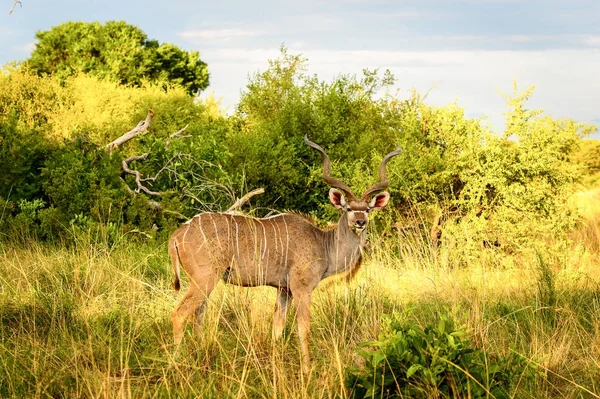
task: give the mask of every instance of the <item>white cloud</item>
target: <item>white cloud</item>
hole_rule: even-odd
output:
[[[334,16],[316,13],[308,13],[310,14],[289,15],[283,16],[277,20],[268,23],[254,24],[244,24],[244,28],[235,27],[231,28],[187,30],[179,32],[179,36],[190,43],[208,45],[231,45],[241,40],[252,39],[268,36],[280,36],[286,34],[300,34],[310,32],[333,32],[342,29],[342,23],[340,19]],[[228,22],[229,26],[241,24],[234,22]]]
[[[584,36],[582,39],[583,43],[589,46],[594,47],[600,47],[600,35],[596,36]]]
[[[318,13],[309,13],[311,14],[296,15],[283,17],[281,21],[277,25],[277,32],[285,31],[304,32],[311,32],[334,31],[339,30],[343,24],[340,18],[331,15]]]
[[[35,44],[34,42],[30,42],[25,44],[12,46],[12,50],[19,53],[26,53],[28,56],[35,48]]]
[[[374,51],[370,50],[342,51],[311,49],[305,48],[300,51],[309,61],[309,73],[315,73],[323,80],[328,81],[341,74],[361,74],[363,68],[388,68],[396,75],[398,88],[407,93],[413,87],[423,94],[434,86],[426,101],[437,106],[456,101],[464,108],[469,116],[490,115],[489,121],[498,129],[502,128],[503,114],[506,110],[505,101],[498,91],[511,93],[514,78],[522,88],[531,85],[536,85],[536,91],[529,105],[533,108],[541,108],[555,117],[571,117],[580,121],[591,121],[600,115],[596,105],[600,103],[600,80],[595,71],[600,70],[600,58],[594,49],[533,51]],[[265,69],[268,65],[267,60],[279,57],[279,50],[275,48],[251,49],[238,48],[234,49],[218,49],[203,52],[211,72],[211,88],[217,96],[224,96],[224,105],[232,106],[238,102],[240,91],[246,86],[248,74]],[[292,46],[289,52],[297,53]]]
[[[208,42],[224,44],[233,41],[234,39],[257,36],[261,34],[260,32],[254,30],[250,30],[235,28],[231,28],[229,29],[196,30],[183,31],[179,33],[179,36],[186,40],[196,43],[199,42],[206,43]]]
[[[383,12],[365,12],[355,13],[362,17],[373,18],[378,18],[387,19],[385,18],[394,19],[408,19],[422,17],[424,14],[421,12],[414,10],[406,10],[402,11],[398,11],[385,13]]]
[[[523,43],[543,41],[562,38],[560,37],[562,36],[548,35],[511,35],[507,38],[512,41],[514,42]]]

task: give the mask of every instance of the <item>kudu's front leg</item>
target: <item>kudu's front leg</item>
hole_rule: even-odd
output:
[[[291,293],[289,289],[284,287],[278,287],[278,291],[273,321],[273,326],[272,333],[273,339],[278,340],[282,337],[285,326],[286,318],[289,307],[291,297]]]
[[[293,296],[294,302],[296,307],[296,311],[300,344],[302,357],[302,369],[305,374],[308,374],[310,370],[310,358],[308,340],[309,342],[310,320],[310,309],[311,293],[296,292]]]

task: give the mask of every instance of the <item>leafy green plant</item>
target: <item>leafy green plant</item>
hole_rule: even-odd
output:
[[[80,72],[93,74],[101,78],[108,78],[121,84],[140,86],[144,81],[159,82],[169,82],[179,84],[192,94],[207,87],[209,77],[206,63],[199,58],[199,53],[185,51],[171,44],[160,44],[155,40],[150,40],[142,30],[123,21],[108,21],[104,25],[97,22],[66,22],[47,31],[41,31],[36,34],[38,40],[32,53],[26,64],[40,75],[55,74],[64,78]]]
[[[491,355],[482,350],[473,347],[467,338],[468,334],[464,326],[457,326],[450,317],[442,315],[437,326],[429,325],[423,329],[412,322],[399,321],[397,316],[386,319],[385,332],[375,341],[364,342],[361,346],[370,350],[362,349],[358,352],[365,362],[363,367],[348,369],[345,384],[353,398],[407,397],[416,398],[440,397],[445,398],[467,397],[474,398],[492,397],[499,398],[510,397],[518,385],[535,375],[535,369],[516,353],[504,357]]]

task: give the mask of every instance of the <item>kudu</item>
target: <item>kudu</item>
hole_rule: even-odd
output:
[[[303,372],[309,371],[310,363],[308,343],[310,319],[309,310],[312,292],[320,281],[332,275],[344,272],[354,274],[360,266],[365,245],[368,216],[371,211],[381,209],[387,205],[390,195],[384,191],[389,185],[386,175],[386,165],[389,160],[400,153],[400,149],[387,154],[382,160],[379,171],[380,181],[365,191],[359,200],[345,183],[330,176],[330,161],[324,150],[305,136],[305,143],[319,152],[323,162],[323,179],[331,187],[328,198],[334,206],[343,211],[336,228],[321,231],[304,217],[293,214],[283,214],[261,219],[227,213],[203,213],[196,215],[173,233],[169,242],[169,251],[175,272],[175,290],[180,289],[180,265],[190,279],[189,289],[172,314],[174,341],[177,346],[182,340],[186,318],[193,316],[195,329],[199,328],[209,295],[219,280],[246,287],[267,285],[278,289],[273,324],[273,337],[278,340],[282,335],[291,298],[296,308]]]

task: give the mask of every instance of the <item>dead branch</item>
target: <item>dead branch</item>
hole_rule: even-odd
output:
[[[161,204],[155,201],[149,200],[148,203],[149,207],[153,209],[159,210],[163,210]],[[121,178],[121,183],[122,181],[123,185],[127,191],[131,196],[133,196],[137,195],[137,192],[131,189],[128,184],[127,184],[123,178]]]
[[[152,109],[149,109],[145,120],[139,122],[133,129],[106,145],[106,148],[109,148],[111,154],[113,150],[118,148],[119,146],[136,137],[141,134],[145,133],[149,129],[154,113]]]
[[[239,208],[252,197],[256,195],[264,193],[264,189],[262,188],[258,188],[248,193],[242,197],[237,200],[230,208],[225,211],[225,213],[232,213],[237,209]]]
[[[165,213],[174,215],[181,220],[187,220],[190,218],[178,212],[166,209],[158,202],[152,200],[148,200],[148,206],[152,209]],[[136,196],[137,192],[131,189],[124,179],[121,178],[123,185],[128,193],[132,196]]]
[[[183,132],[187,129],[189,125],[187,125],[178,131],[170,135],[166,142],[165,147],[166,148],[168,148],[170,144],[172,138],[189,138],[193,136],[189,135],[182,135]]]
[[[137,193],[142,192],[150,196],[161,196],[166,193],[153,191],[144,185],[145,182],[150,185],[158,179],[159,175],[166,171],[170,173],[174,172],[171,166],[175,160],[186,157],[186,154],[177,154],[171,157],[159,171],[152,177],[145,177],[144,179],[139,171],[131,168],[130,165],[133,162],[147,159],[150,153],[143,153],[145,154],[132,156],[123,160],[122,165],[123,172],[135,176],[136,190],[132,189],[122,177],[121,180],[128,193],[134,197]],[[111,151],[118,148],[123,144],[146,132],[150,126],[154,113],[150,108],[145,120],[138,123],[136,127],[129,131],[105,146]],[[253,191],[240,198],[229,208],[227,212],[233,212],[239,208],[253,196],[264,193],[264,189],[261,188]],[[172,214],[181,219],[186,219],[188,218],[180,213],[164,209],[162,205],[156,201],[148,200],[148,206],[159,211]],[[172,140],[176,138],[189,138],[193,136],[182,134],[187,130],[189,126],[188,124],[181,129],[169,136],[165,144],[165,148],[168,148]],[[200,202],[194,195],[186,194],[192,196]]]
[[[129,165],[130,163],[138,160],[142,160],[146,159],[149,155],[149,153],[144,153],[144,154],[127,158],[122,161],[122,167],[124,172],[135,176],[135,181],[138,189],[138,191],[142,191],[147,194],[153,196],[160,196],[164,194],[160,192],[156,192],[152,191],[143,185],[141,181],[141,174],[139,171],[130,169]]]
[[[21,7],[22,7],[22,5],[21,1],[17,0],[15,0],[13,4],[13,5],[9,11],[9,15],[10,13],[11,15],[14,10],[17,4]]]
[[[176,160],[181,158],[185,156],[187,154],[178,153],[170,158],[165,164],[153,177],[149,177],[141,179],[140,180],[141,182],[145,182],[147,181],[151,182],[155,182],[159,176],[159,175],[165,171],[172,171],[172,169],[170,169],[170,165]]]

